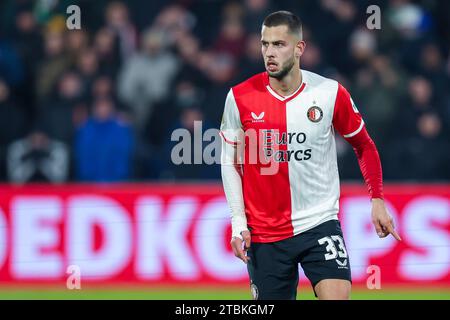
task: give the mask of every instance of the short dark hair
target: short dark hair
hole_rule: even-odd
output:
[[[268,15],[264,20],[263,25],[267,27],[273,27],[282,25],[286,25],[290,33],[298,34],[302,39],[302,23],[300,18],[291,12],[287,11],[277,11]]]

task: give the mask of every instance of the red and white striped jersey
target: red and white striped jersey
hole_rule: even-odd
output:
[[[345,138],[355,136],[362,130],[364,123],[347,90],[338,82],[301,69],[303,83],[292,95],[285,97],[279,95],[270,86],[267,72],[260,73],[232,88],[229,92],[226,100],[221,127],[222,142],[229,147],[222,150],[228,154],[222,155],[222,162],[237,162],[231,153],[242,148],[239,158],[242,162],[242,190],[246,220],[254,242],[271,242],[281,240],[308,230],[327,220],[338,219],[340,188],[335,141],[335,129]],[[256,131],[258,160],[254,161],[254,146],[252,136]],[[270,170],[270,166],[276,166],[276,171]],[[271,160],[270,164],[262,159]]]

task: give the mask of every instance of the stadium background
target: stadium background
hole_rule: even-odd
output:
[[[221,187],[219,165],[175,165],[169,160],[174,143],[170,138],[174,128],[184,128],[193,133],[193,120],[202,120],[203,130],[219,127],[225,95],[231,86],[263,69],[259,41],[260,23],[268,13],[280,9],[292,10],[303,19],[307,49],[301,61],[302,68],[336,79],[349,89],[380,152],[386,186],[386,198],[404,241],[396,244],[392,239],[378,240],[370,225],[370,205],[353,150],[338,136],[338,157],[342,186],[341,216],[355,282],[354,298],[381,299],[450,298],[450,162],[449,133],[450,109],[450,1],[431,0],[350,1],[346,0],[290,1],[251,0],[243,1],[187,0],[175,1],[1,0],[0,5],[0,181],[0,294],[0,298],[37,298],[250,299],[245,268],[230,252],[228,212]],[[373,3],[381,7],[381,30],[368,30],[366,8]],[[73,3],[81,8],[81,30],[68,30],[66,9]],[[381,267],[381,290],[370,290],[366,287],[370,265]],[[68,290],[69,265],[80,266],[82,290]],[[300,286],[300,298],[312,298],[311,288],[302,276]]]

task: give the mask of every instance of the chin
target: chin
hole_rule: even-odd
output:
[[[274,77],[278,76],[280,74],[280,70],[273,72],[274,71],[270,71],[266,69],[267,72],[269,76]]]
[[[282,78],[282,72],[278,71],[277,72],[273,72],[267,71],[269,77],[270,77],[278,79]]]

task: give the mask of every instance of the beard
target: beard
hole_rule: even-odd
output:
[[[292,69],[295,63],[294,57],[284,63],[279,71],[276,72],[272,72],[268,71],[268,72],[269,77],[276,78],[274,79],[280,80],[284,78]]]

